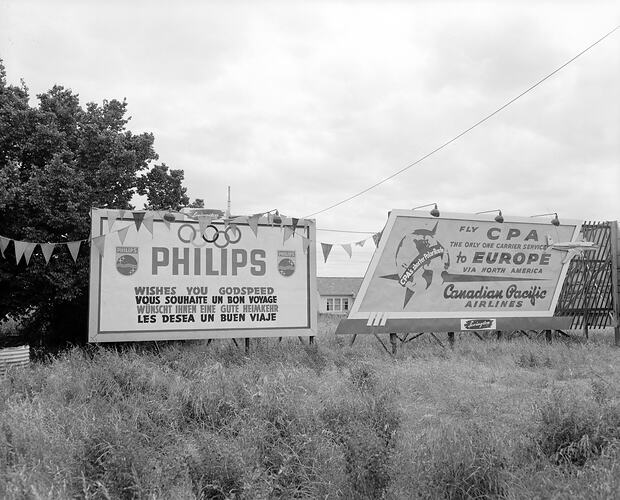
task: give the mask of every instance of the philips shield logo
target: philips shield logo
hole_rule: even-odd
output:
[[[461,319],[461,330],[465,331],[468,330],[496,330],[496,319]]]
[[[278,270],[281,275],[287,277],[292,275],[295,271],[296,266],[296,262],[295,251],[278,251],[278,256],[277,260],[278,264]]]
[[[137,271],[138,265],[138,247],[116,247],[116,268],[119,273],[126,276],[133,275]]]

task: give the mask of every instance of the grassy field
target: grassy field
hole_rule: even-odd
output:
[[[422,338],[402,346],[392,359],[374,338],[359,339],[351,348],[348,338],[333,338],[334,319],[321,317],[321,334],[315,346],[302,346],[297,339],[254,342],[249,355],[228,342],[190,342],[115,350],[110,348],[74,349],[44,363],[10,372],[0,383],[0,498],[391,498],[620,498],[620,349],[613,347],[610,332],[593,333],[589,342],[558,341],[548,345],[536,339],[482,340],[465,335],[458,337],[453,350],[441,348],[434,340]]]

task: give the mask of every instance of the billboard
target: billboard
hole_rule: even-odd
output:
[[[119,211],[93,209],[92,214],[92,242],[90,260],[90,290],[89,341],[96,342],[316,335],[316,263],[314,222],[310,220],[297,220],[294,228],[271,224],[266,217],[257,218],[238,217],[228,224],[223,220],[198,221],[178,213],[162,217],[158,212],[140,213],[138,220]]]
[[[506,328],[519,322],[504,319],[529,318],[520,325],[543,325],[544,321],[531,321],[532,318],[553,318],[569,262],[567,255],[579,235],[581,223],[577,221],[563,221],[558,227],[542,219],[508,217],[500,224],[487,215],[447,214],[439,218],[419,214],[409,210],[394,210],[390,214],[378,247],[372,259],[348,318],[352,320],[362,320],[369,326],[422,328],[433,331],[456,331]]]

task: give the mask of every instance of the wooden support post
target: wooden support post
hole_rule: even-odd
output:
[[[309,343],[310,345],[314,345],[315,341],[315,336],[310,336],[309,339]]]
[[[546,342],[548,343],[552,343],[552,330],[548,329],[549,330],[545,330],[545,334]]]
[[[611,227],[610,238],[611,267],[612,265],[611,273],[612,281],[611,285],[612,289],[613,310],[614,330],[614,343],[616,347],[620,347],[620,236],[618,228],[618,221],[613,221],[609,223]]]
[[[448,332],[448,338],[449,346],[452,348],[454,348],[455,337],[454,332]]]
[[[430,334],[437,342],[442,348],[446,348],[445,347],[441,341],[439,339],[434,333],[435,332],[429,332]]]
[[[245,354],[249,354],[250,348],[250,340],[249,338],[245,338],[244,340],[245,348]]]
[[[390,333],[390,336],[391,352],[394,357],[397,353],[397,342],[398,338],[396,333]]]
[[[498,342],[500,339],[501,341],[502,336],[502,332],[501,330],[497,330],[496,333]]]
[[[233,341],[234,345],[238,348],[239,346],[235,338],[230,339]]]
[[[587,263],[585,255],[581,255],[583,278],[583,333],[585,338],[588,339],[589,337],[588,324],[588,310],[589,306],[588,295],[589,290],[588,285],[588,270]]]
[[[416,334],[410,338],[409,338],[404,342],[410,342],[423,335],[424,335],[425,332],[421,332]]]
[[[353,345],[356,339],[357,335],[358,334],[353,334],[351,339],[350,346],[354,346]]]
[[[304,341],[302,336],[298,336],[298,338],[301,344],[304,345],[305,345]]]
[[[378,335],[378,334],[373,332],[373,334],[387,353],[390,354],[390,352],[384,343]]]

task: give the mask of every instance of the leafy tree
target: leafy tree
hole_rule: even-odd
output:
[[[138,194],[147,196],[148,204],[145,206],[150,209],[161,209],[168,208],[177,210],[182,206],[188,205],[189,199],[186,194],[187,189],[181,185],[185,174],[182,170],[170,170],[168,173],[168,167],[164,164],[155,166],[147,174],[138,179]]]
[[[136,193],[146,193],[150,209],[176,208],[188,203],[182,170],[169,170],[166,165],[152,165],[158,158],[153,147],[154,137],[149,133],[135,134],[125,128],[128,122],[126,101],[104,100],[102,104],[88,103],[85,108],[80,106],[78,94],[57,85],[47,92],[37,96],[39,106],[30,106],[27,85],[14,86],[7,83],[5,69],[0,59],[0,235],[21,241],[44,242],[62,242],[88,239],[90,232],[90,210],[92,206],[125,209],[132,209],[131,201]],[[41,252],[36,250],[27,266],[23,258],[16,264],[13,244],[9,244],[4,259],[0,259],[0,319],[8,314],[27,319],[28,330],[35,341],[43,331],[48,347],[69,341],[78,342],[86,340],[88,292],[88,246],[83,244],[78,259],[75,263],[64,245],[57,247],[47,266]]]

